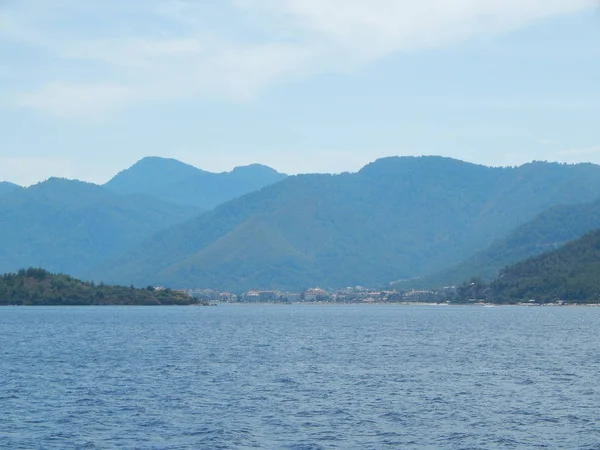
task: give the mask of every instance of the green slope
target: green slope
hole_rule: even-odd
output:
[[[201,170],[173,159],[154,157],[148,157],[141,160],[129,168],[119,173],[104,186],[114,192],[122,194],[146,194],[165,201],[204,210],[209,210],[220,204],[240,196],[281,180],[287,176],[268,167],[256,164],[235,168],[231,172],[213,173]]]
[[[457,284],[470,277],[476,277],[488,281],[494,279],[505,266],[538,254],[558,248],[567,242],[575,239],[594,229],[600,228],[600,201],[590,203],[555,206],[541,213],[532,220],[518,227],[507,236],[495,242],[490,246],[452,267],[421,278],[394,283],[395,287],[402,289],[415,288],[431,288]]]
[[[595,230],[576,240],[569,243],[557,250],[528,259],[503,269],[497,279],[491,283],[489,295],[492,300],[499,302],[508,302],[534,299],[539,302],[552,302],[558,300],[563,300],[571,302],[600,302],[600,230]]]
[[[95,271],[95,279],[132,282],[143,285],[153,280],[171,286],[200,286],[236,290],[274,287],[297,290],[310,285],[333,287],[361,284],[371,286],[382,285],[394,280],[422,275],[455,264],[491,243],[552,205],[581,203],[597,198],[600,193],[600,167],[591,164],[571,165],[532,163],[516,168],[491,168],[439,157],[380,159],[354,174],[294,176],[218,207],[194,220],[157,234],[134,249]]]
[[[0,272],[17,270],[22,267],[43,266],[51,270],[81,276],[101,261],[114,256],[158,231],[193,217],[194,211],[184,207],[169,204],[144,195],[117,195],[97,185],[54,178],[42,183],[0,196],[0,234],[4,240],[0,250]]]

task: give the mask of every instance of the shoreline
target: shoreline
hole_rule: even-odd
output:
[[[311,306],[419,306],[442,307],[476,307],[480,308],[484,307],[488,308],[493,307],[600,307],[600,303],[567,303],[563,304],[551,303],[545,304],[541,303],[537,304],[525,303],[507,304],[485,303],[469,303],[461,304],[417,302],[289,302],[215,302],[208,304],[199,303],[181,304],[113,304],[74,304],[68,305],[62,304],[39,304],[35,305],[9,304],[0,304],[0,308],[5,307],[31,307],[35,308],[40,307],[131,307],[135,308],[152,307],[201,307],[227,305],[250,306],[304,306],[302,305]]]

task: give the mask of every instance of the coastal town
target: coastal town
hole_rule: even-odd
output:
[[[425,290],[382,290],[370,289],[359,286],[328,291],[319,287],[307,289],[300,292],[291,292],[275,290],[250,290],[240,294],[209,289],[187,289],[182,291],[202,305],[224,303],[245,303],[249,304],[264,303],[296,304],[323,303],[348,304],[435,304],[441,305],[452,304],[466,304],[490,306],[495,304],[487,299],[484,293],[478,293],[470,289],[473,283],[462,286],[450,286],[437,289]],[[546,302],[533,299],[523,301],[509,303],[520,306],[555,306],[576,305],[580,303],[561,300]],[[165,289],[160,286],[154,289]],[[588,305],[588,301],[582,304]]]
[[[358,286],[329,291],[318,287],[308,289],[301,292],[289,292],[274,290],[250,290],[241,294],[237,294],[210,289],[191,289],[185,290],[189,295],[203,302],[224,303],[299,303],[303,302],[340,303],[406,303],[410,302],[429,303],[442,303],[449,302],[454,296],[456,292],[456,287],[449,287],[436,290],[411,290],[407,291],[389,290],[376,290]]]

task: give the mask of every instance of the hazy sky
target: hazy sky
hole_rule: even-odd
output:
[[[102,182],[146,155],[173,157],[207,170],[220,171],[257,161],[287,173],[353,171],[380,156],[438,154],[490,165],[517,165],[531,160],[588,161],[600,163],[600,4],[593,0],[299,0],[0,0],[0,179],[27,185],[53,175]]]

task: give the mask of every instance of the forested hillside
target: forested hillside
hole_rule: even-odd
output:
[[[600,228],[600,200],[595,202],[573,205],[561,205],[552,207],[536,216],[533,220],[518,227],[507,236],[495,242],[490,246],[452,267],[418,279],[409,280],[393,284],[398,288],[430,288],[457,284],[470,277],[476,277],[488,282],[496,277],[501,269],[506,266],[529,257],[553,250],[572,240],[577,239],[592,230]]]
[[[0,233],[3,242],[0,248],[0,272],[15,271],[22,267],[43,266],[52,271],[64,272],[80,276],[104,259],[111,257],[158,231],[193,217],[196,213],[193,209],[167,203],[142,195],[119,195],[93,184],[54,178],[23,190],[19,189],[0,196]]]
[[[498,302],[510,302],[534,299],[538,302],[553,302],[559,300],[571,302],[600,302],[600,230],[595,230],[576,240],[569,243],[557,250],[537,256],[515,264],[502,270],[498,278],[490,284],[489,299]]]

